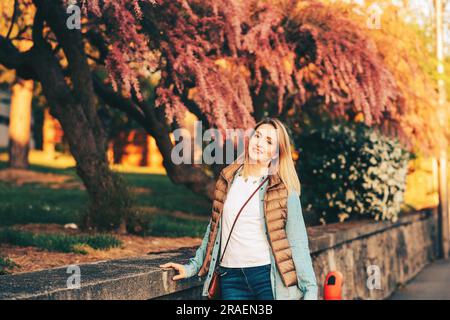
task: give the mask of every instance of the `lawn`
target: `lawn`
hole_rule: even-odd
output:
[[[185,187],[174,185],[167,176],[158,174],[122,173],[126,181],[132,186],[141,190],[137,196],[137,206],[144,208],[150,207],[156,209],[150,215],[149,219],[154,221],[155,225],[145,234],[149,235],[169,236],[201,236],[209,218],[211,204],[207,199],[195,194]],[[17,185],[0,180],[0,226],[9,226],[17,224],[34,223],[55,223],[59,224],[74,223],[79,223],[87,201],[86,191],[76,188],[67,189],[63,188],[52,188],[40,183],[30,183],[22,185]],[[79,181],[74,168],[60,169],[35,165],[31,165],[30,170],[38,172],[68,175],[72,177],[74,181]],[[6,162],[0,162],[0,170],[7,167]],[[171,214],[174,212],[182,212],[183,216]]]
[[[136,192],[136,203],[144,217],[145,224],[139,235],[125,239],[117,234],[86,234],[79,231],[75,233],[65,232],[63,225],[73,223],[79,225],[87,202],[87,195],[73,167],[63,168],[32,164],[21,180],[0,178],[0,245],[4,249],[14,247],[20,248],[31,247],[37,255],[43,251],[48,252],[90,255],[93,250],[85,250],[86,246],[90,249],[114,251],[114,257],[121,254],[116,251],[123,249],[129,254],[143,251],[142,255],[152,251],[151,240],[156,239],[157,247],[169,248],[197,243],[204,234],[210,215],[211,204],[207,199],[195,194],[183,186],[175,186],[167,176],[161,174],[139,173],[120,173]],[[14,260],[3,253],[0,257],[0,274],[7,273],[16,266]],[[46,227],[60,225],[58,233],[41,231],[39,225]],[[8,167],[6,161],[0,161],[0,172]],[[139,250],[130,247],[130,243],[139,243]],[[23,226],[33,226],[32,231],[22,229]],[[48,175],[52,177],[48,181],[44,181]],[[59,177],[65,177],[63,182]],[[42,175],[45,179],[39,180]]]

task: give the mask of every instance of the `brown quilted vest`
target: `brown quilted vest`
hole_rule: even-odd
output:
[[[288,191],[278,174],[269,175],[269,180],[264,197],[264,211],[270,246],[274,256],[278,270],[285,286],[291,286],[297,284],[297,278],[291,250],[285,230],[287,214],[287,205]],[[217,227],[221,216],[226,196],[236,171],[243,165],[239,163],[232,163],[222,170],[215,187],[213,204],[212,209],[212,215],[211,228],[206,249],[206,253],[204,261],[197,275],[202,276],[207,275],[212,257],[212,251],[218,231]]]

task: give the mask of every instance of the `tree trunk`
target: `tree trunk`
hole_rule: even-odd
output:
[[[36,67],[37,73],[42,76],[41,81],[44,94],[50,106],[51,113],[60,123],[68,142],[71,153],[76,161],[76,171],[83,182],[89,195],[89,206],[83,220],[83,226],[90,229],[101,230],[123,230],[127,220],[132,211],[132,197],[124,181],[116,174],[110,170],[106,155],[106,136],[96,112],[96,105],[91,103],[77,103],[77,99],[68,91],[63,100],[59,96],[66,83],[46,80],[45,72],[49,69],[50,65],[41,64],[42,68]],[[86,112],[91,112],[90,118],[86,117]],[[40,60],[41,56],[37,53],[36,58]],[[88,97],[83,97],[87,100],[92,100]]]
[[[52,104],[53,113],[60,122],[68,141],[71,152],[76,160],[76,167],[77,173],[82,180],[90,197],[89,207],[84,218],[84,226],[88,228],[92,228],[100,230],[120,230],[126,222],[127,218],[131,212],[131,203],[130,193],[126,186],[125,182],[116,174],[110,170],[105,151],[106,147],[97,148],[105,141],[104,137],[95,135],[92,129],[92,126],[83,115],[81,105],[68,105],[64,106]]]
[[[105,133],[97,113],[97,102],[93,88],[91,71],[84,50],[85,48],[80,30],[69,30],[66,25],[66,20],[65,8],[61,1],[47,0],[32,0],[36,8],[33,25],[32,36],[33,47],[21,53],[11,40],[0,35],[0,62],[8,68],[16,70],[18,75],[26,79],[35,79],[41,83],[44,95],[50,107],[51,114],[58,119],[68,140],[71,152],[77,163],[76,169],[86,188],[89,195],[89,207],[84,220],[87,227],[92,227],[98,230],[124,230],[127,220],[132,212],[132,204],[133,198],[122,178],[110,170],[106,156],[106,140]],[[58,48],[52,48],[45,37],[44,26],[50,28],[59,43]],[[62,50],[68,65],[63,66],[54,51]]]
[[[28,159],[30,139],[31,123],[31,113],[33,89],[33,80],[24,80],[18,78],[12,87],[12,91],[9,122],[9,166],[13,168],[28,168]]]
[[[66,28],[64,17],[57,4],[53,5],[50,1],[34,0],[37,7],[33,33],[34,46],[31,55],[33,69],[42,85],[43,92],[50,107],[51,113],[60,123],[69,144],[70,150],[76,161],[76,169],[86,188],[89,196],[89,206],[84,218],[84,227],[99,230],[123,230],[127,220],[132,212],[132,197],[125,182],[116,174],[110,170],[106,155],[107,139],[99,117],[97,113],[97,102],[91,78],[91,73],[84,51],[84,45],[80,33]],[[55,34],[63,50],[68,62],[68,72],[73,87],[68,87],[62,67],[53,54],[52,49],[43,36],[44,19]]]

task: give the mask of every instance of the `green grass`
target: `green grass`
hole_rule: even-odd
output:
[[[127,173],[123,174],[124,178],[131,186],[151,189],[152,193],[139,195],[137,199],[137,204],[140,206],[152,206],[167,210],[176,210],[198,215],[210,216],[211,204],[209,200],[199,195],[194,193],[189,189],[183,185],[174,185],[166,175],[154,174],[145,174]]]
[[[189,236],[192,237],[203,237],[205,232],[208,221],[192,220],[169,216],[157,215],[147,215],[143,218],[141,218],[143,230],[140,235],[146,236],[177,237]]]
[[[183,185],[174,185],[166,175],[156,174],[134,173],[120,173],[131,186],[151,189],[152,193],[139,196],[137,200],[139,206],[152,206],[168,210],[177,210],[200,215],[210,215],[211,204],[209,200],[202,196],[194,193],[189,189]],[[69,168],[63,169],[46,167],[37,165],[30,165],[29,169],[35,171],[45,173],[52,173],[72,176],[75,180],[80,181],[76,173],[75,168]],[[7,163],[0,160],[0,170],[7,167]],[[80,193],[85,194],[81,190]]]
[[[143,193],[137,194],[136,205],[140,207],[155,207],[161,209],[161,213],[151,213],[145,220],[145,229],[141,234],[146,235],[173,237],[186,236],[198,237],[202,236],[207,223],[204,218],[202,222],[194,217],[209,217],[211,208],[210,201],[192,192],[184,186],[174,185],[167,176],[158,174],[130,173],[122,173],[123,177],[131,186],[150,189],[152,193]],[[35,183],[20,186],[0,181],[0,227],[9,227],[17,224],[38,223],[53,223],[60,224],[73,223],[80,224],[89,197],[84,190],[72,189],[53,189],[43,184]],[[30,165],[30,170],[46,173],[51,173],[69,175],[79,181],[74,168],[60,169],[34,165]],[[181,218],[168,215],[171,211],[180,211],[191,215],[191,217]],[[0,161],[0,170],[7,167],[7,163]]]
[[[62,224],[74,222],[79,223],[81,218],[84,206],[87,201],[87,196],[85,192],[81,190],[52,189],[33,184],[34,185],[15,186],[8,183],[0,182],[0,226],[10,226],[15,224],[38,223],[53,223]]]
[[[78,179],[78,176],[77,176],[75,167],[64,168],[48,167],[40,165],[30,164],[29,165],[28,169],[34,171],[40,172],[43,173],[53,173],[58,174],[71,175],[76,179]],[[8,163],[5,161],[0,161],[0,170],[3,169],[8,168]]]
[[[50,251],[63,252],[71,252],[84,254],[88,253],[79,246],[88,246],[94,249],[105,250],[115,247],[119,247],[122,245],[122,241],[110,235],[105,234],[87,235],[46,234],[35,234],[31,232],[16,230],[10,228],[0,229],[0,243],[21,246],[29,246],[36,247]]]

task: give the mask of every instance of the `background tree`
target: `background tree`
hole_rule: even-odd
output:
[[[11,90],[11,96],[10,113],[8,118],[9,130],[9,144],[8,148],[9,158],[9,166],[15,168],[26,168],[28,165],[28,158],[31,127],[31,111],[33,88],[33,80],[26,80],[15,76],[15,71],[7,72],[3,71],[0,82],[5,82],[10,84]],[[13,5],[10,5],[1,11],[8,16],[14,16],[16,20],[19,13],[19,7],[17,2]],[[26,51],[32,42],[25,40],[17,40],[17,46],[20,51]],[[11,34],[13,30],[13,24],[7,24],[4,18],[0,23],[1,29],[6,31],[7,35]],[[23,16],[22,21],[29,17]]]
[[[375,41],[350,13],[348,8],[314,1],[271,1],[141,0],[85,0],[75,2],[83,8],[81,29],[68,29],[66,25],[68,0],[17,0],[23,12],[35,12],[32,23],[22,23],[9,17],[16,29],[9,37],[2,30],[0,38],[0,62],[23,78],[38,80],[54,115],[60,122],[67,137],[71,151],[77,162],[77,171],[87,188],[92,207],[85,223],[103,228],[116,228],[124,222],[131,209],[130,198],[118,178],[109,170],[105,155],[105,132],[97,113],[99,101],[128,115],[154,137],[164,160],[163,164],[173,183],[185,184],[195,192],[212,197],[214,178],[221,166],[174,164],[171,160],[172,143],[169,133],[179,125],[184,112],[188,110],[202,120],[204,128],[215,127],[223,133],[226,128],[249,128],[265,114],[284,117],[303,114],[307,109],[336,116],[353,118],[361,113],[366,124],[380,128],[389,134],[401,136],[406,144],[412,133],[404,130],[402,123],[406,109],[405,100],[394,75],[387,66]],[[23,53],[17,49],[17,39],[26,34],[33,42],[33,48]],[[161,77],[155,91],[148,84],[149,76]],[[410,120],[410,126],[419,131],[424,128]]]
[[[185,110],[193,111],[207,126],[215,126],[222,130],[227,127],[247,128],[264,114],[285,116],[289,107],[296,106],[297,110],[305,104],[317,106],[315,98],[320,97],[328,103],[326,111],[336,114],[365,112],[367,124],[374,125],[392,117],[391,127],[399,127],[394,116],[402,113],[404,107],[392,76],[384,65],[381,58],[370,40],[366,40],[362,32],[356,33],[355,23],[337,9],[332,10],[318,2],[274,1],[229,1],[225,3],[202,1],[159,1],[157,7],[145,0],[141,5],[142,19],[136,30],[134,43],[148,42],[147,46],[135,45],[139,50],[128,52],[126,44],[131,41],[117,29],[118,12],[115,19],[104,19],[109,10],[90,8],[99,14],[99,18],[106,26],[103,32],[91,31],[92,38],[105,39],[110,32],[118,35],[109,46],[118,50],[102,50],[100,40],[95,44],[107,62],[106,66],[116,66],[116,70],[126,71],[126,78],[109,71],[114,88],[118,85],[133,98],[131,102],[148,123],[151,106],[139,100],[139,88],[135,87],[140,71],[130,68],[131,61],[138,61],[137,65],[144,63],[146,47],[155,51],[152,56],[158,58],[158,65],[153,62],[148,65],[153,71],[161,73],[161,80],[156,92],[156,110],[164,108],[169,124],[181,116]],[[335,13],[338,17],[331,20],[329,27],[328,38],[311,39],[311,28],[294,16],[292,11],[307,16],[316,11],[320,11],[317,23],[327,24]],[[200,191],[196,187],[197,179],[192,179],[190,171],[169,162],[164,162],[169,175],[177,183],[194,183],[193,190]],[[166,136],[168,132],[157,131],[156,140],[165,159],[169,159],[172,144]],[[100,93],[112,106],[116,97]],[[208,183],[203,183],[207,190],[213,190]],[[350,48],[333,53],[341,47]],[[324,55],[314,56],[315,50]],[[358,41],[346,40],[357,37]],[[348,24],[350,28],[339,27]],[[344,89],[337,87],[347,85]]]
[[[394,5],[389,1],[377,1],[382,10],[382,14],[380,18],[382,24],[380,29],[368,29],[368,35],[374,40],[379,51],[383,53],[382,57],[384,62],[394,76],[400,92],[405,101],[406,110],[400,122],[403,131],[407,133],[409,143],[416,153],[422,153],[426,155],[438,155],[440,149],[446,145],[449,137],[449,125],[439,126],[438,99],[437,87],[438,81],[435,36],[435,31],[430,17],[421,17],[420,12],[406,3]],[[356,15],[354,19],[364,23],[364,15]],[[446,82],[449,83],[450,77],[446,76]],[[373,1],[366,3],[369,7]]]
[[[60,122],[67,137],[71,151],[77,162],[76,168],[87,189],[90,196],[90,206],[84,222],[86,226],[94,226],[100,229],[115,229],[125,226],[126,218],[130,212],[130,197],[123,182],[108,167],[105,150],[106,146],[104,131],[96,111],[97,102],[94,92],[90,68],[87,62],[85,48],[80,31],[69,30],[66,26],[66,15],[62,3],[56,3],[52,1],[40,1],[20,1],[19,10],[24,13],[35,12],[32,25],[25,22],[17,26],[13,32],[9,32],[4,36],[0,37],[0,60],[7,68],[14,69],[19,77],[38,80],[42,85],[43,91],[52,113]],[[33,46],[29,50],[22,52],[14,45],[14,41],[18,41],[27,36],[32,38]],[[15,14],[10,23],[17,23]]]
[[[33,80],[26,80],[18,78],[12,86],[12,90],[9,121],[9,144],[8,148],[9,158],[9,166],[13,168],[24,168],[28,167],[28,158],[30,145],[31,129],[31,124],[33,85],[34,87]]]

